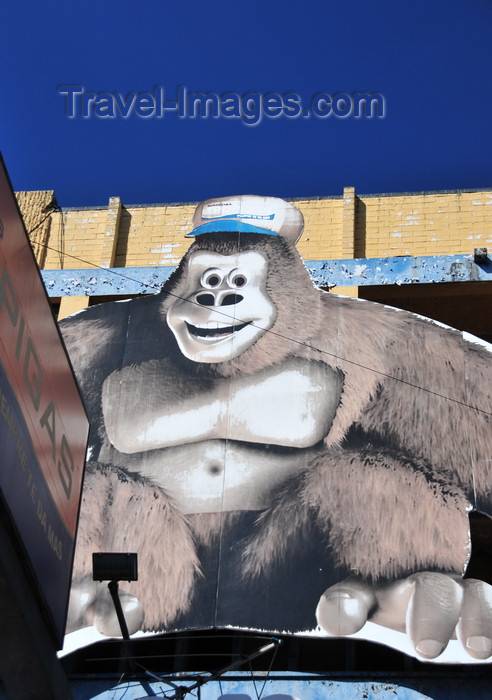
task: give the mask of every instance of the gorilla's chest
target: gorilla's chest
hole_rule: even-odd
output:
[[[256,374],[202,381],[194,377],[173,377],[165,363],[156,361],[126,367],[108,377],[103,385],[102,400],[105,428],[111,442],[118,451],[129,454],[216,438],[300,448],[313,446],[327,435],[339,403],[342,388],[340,376],[328,366],[300,358],[291,358],[280,364],[270,367]]]
[[[103,413],[108,439],[102,449],[99,459],[123,465],[156,480],[170,490],[186,512],[227,509],[249,509],[263,507],[265,494],[290,475],[305,466],[308,455],[328,433],[338,406],[342,389],[340,376],[324,364],[299,358],[290,359],[256,374],[204,382],[195,379],[169,376],[169,365],[155,361],[123,369],[107,378],[103,388]]]

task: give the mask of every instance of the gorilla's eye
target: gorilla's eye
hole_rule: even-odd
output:
[[[218,287],[222,283],[223,277],[222,271],[216,268],[212,268],[205,271],[202,276],[201,281],[202,287],[212,289]]]
[[[241,272],[236,268],[229,273],[228,277],[228,281],[230,286],[238,289],[244,287],[247,283],[247,278],[245,274]]]

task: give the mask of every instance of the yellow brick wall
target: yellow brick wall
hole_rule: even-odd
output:
[[[122,213],[115,262],[115,266],[173,266],[177,264],[193,240],[183,237],[191,230],[191,222],[196,204],[184,205],[152,205],[148,207],[125,207]]]
[[[89,268],[101,263],[107,214],[107,208],[90,210],[72,210],[54,213],[52,219],[49,246],[44,266],[47,269],[56,269]]]
[[[45,262],[47,253],[47,246],[49,241],[53,214],[49,213],[57,207],[54,191],[49,190],[47,191],[21,191],[16,193],[17,202],[23,218],[27,233],[29,234],[33,249],[38,265],[43,266]]]
[[[302,211],[305,221],[304,231],[297,245],[299,251],[304,260],[338,259],[343,257],[343,198],[338,198],[302,200],[292,200],[295,205]]]
[[[351,257],[381,257],[401,255],[435,255],[471,253],[475,247],[492,247],[492,191],[425,193],[393,195],[355,196],[354,188],[346,188],[343,196],[292,200],[305,216],[305,229],[297,247],[305,260],[340,259]],[[52,213],[43,234],[49,231],[48,245],[42,265],[46,268],[86,268],[95,265],[108,265],[108,237],[116,224],[113,265],[117,267],[176,265],[192,241],[183,237],[190,229],[195,203],[139,206],[121,206],[119,218],[114,215],[114,201],[119,206],[117,198],[113,201],[113,214],[106,208],[71,210]],[[47,195],[43,192],[38,201],[46,201]],[[39,217],[39,205],[34,213]]]
[[[492,191],[481,192],[458,192],[389,196],[360,197],[360,201],[365,209],[365,257],[381,257],[401,255],[419,256],[453,254],[472,254],[475,247],[490,247],[492,243]],[[363,226],[363,222],[358,222],[359,231]]]

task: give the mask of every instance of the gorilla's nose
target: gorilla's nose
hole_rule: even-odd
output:
[[[209,293],[201,293],[196,296],[196,302],[203,306],[228,306],[236,304],[243,300],[243,296],[235,293],[228,293],[224,295],[218,295],[216,299],[215,294]]]
[[[231,293],[224,296],[220,303],[221,306],[225,306],[232,305],[239,303],[244,298],[240,295],[235,293]]]
[[[215,298],[213,294],[207,293],[203,293],[196,296],[196,302],[201,305],[204,306],[214,306],[215,304]]]

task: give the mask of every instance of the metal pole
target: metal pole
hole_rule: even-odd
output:
[[[108,587],[113,601],[123,638],[128,641],[130,638],[125,618],[124,616],[118,591],[119,589],[117,580],[113,580],[108,583]]]

